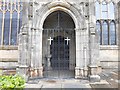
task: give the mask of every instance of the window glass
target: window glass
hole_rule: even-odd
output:
[[[102,27],[103,31],[102,29],[103,35],[103,43],[104,45],[108,45],[108,25],[106,21],[104,21],[102,26],[104,27]]]
[[[18,18],[18,14],[15,10],[15,12],[13,12],[12,19],[12,24],[11,37],[11,45],[16,45],[17,43],[17,26]]]
[[[114,19],[115,10],[114,9],[114,5],[111,1],[111,3],[109,3],[109,19]]]
[[[100,5],[98,1],[96,3],[96,18],[99,19],[100,19]]]
[[[96,28],[97,26],[96,30],[97,28],[97,33],[99,37],[99,41],[100,45],[102,44],[102,40],[101,36],[102,38],[101,34],[102,36],[101,32],[102,34],[101,29],[101,25],[99,21],[96,22]]]
[[[111,45],[115,45],[116,43],[116,34],[115,27],[115,23],[112,21],[110,24],[110,43]]]
[[[108,17],[108,7],[106,6],[108,6],[106,2],[102,2],[102,17],[100,18],[105,19],[109,18]]]
[[[4,23],[5,21],[4,26],[4,43],[3,41],[4,45],[9,45],[9,38],[10,26],[10,12],[8,10],[5,14],[5,16]]]

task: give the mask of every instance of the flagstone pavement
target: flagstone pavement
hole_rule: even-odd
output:
[[[100,73],[101,79],[101,81],[99,82],[90,82],[86,79],[36,79],[28,81],[28,83],[26,83],[25,88],[25,90],[48,90],[46,89],[53,90],[58,90],[56,89],[61,90],[120,90],[119,85],[120,87],[119,83],[120,85],[120,78],[119,80],[120,75],[120,71],[116,70],[103,70],[101,74]]]

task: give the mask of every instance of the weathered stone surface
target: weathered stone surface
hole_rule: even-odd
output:
[[[89,78],[90,82],[100,82],[100,76],[98,75],[90,75]]]

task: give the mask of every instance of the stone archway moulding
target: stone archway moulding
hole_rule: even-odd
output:
[[[62,1],[62,5],[60,2],[53,2],[55,3],[50,3],[42,6],[42,8],[37,11],[39,12],[37,12],[34,20],[38,21],[36,22],[38,23],[34,23],[37,25],[33,25],[33,26],[42,30],[43,30],[43,26],[44,22],[47,17],[47,16],[56,11],[60,10],[64,12],[65,12],[71,16],[75,24],[75,28],[76,30],[82,28],[83,25],[80,24],[83,23],[81,24],[86,23],[84,19],[82,14],[74,7],[71,5],[67,3],[68,4],[64,3],[64,5]]]

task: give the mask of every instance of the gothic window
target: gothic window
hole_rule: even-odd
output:
[[[116,43],[116,30],[115,23],[116,22],[112,21],[110,23],[110,32],[109,30],[110,36],[110,43],[111,45],[115,45]]]
[[[22,23],[22,4],[21,0],[13,0],[9,1],[7,0],[4,0],[0,1],[0,45],[17,45],[18,34],[20,30]]]
[[[96,1],[95,4],[96,18],[96,22],[97,20],[96,25],[97,29],[96,29],[100,39],[100,41],[99,39],[100,45],[114,45],[118,44],[116,42],[116,30],[115,15],[115,5],[113,1],[109,1],[109,2],[104,0],[101,2]],[[98,22],[99,20],[100,24]],[[98,31],[99,29],[99,33]]]
[[[103,43],[104,45],[108,45],[108,25],[107,21],[104,21],[102,25],[102,29],[103,37]]]

